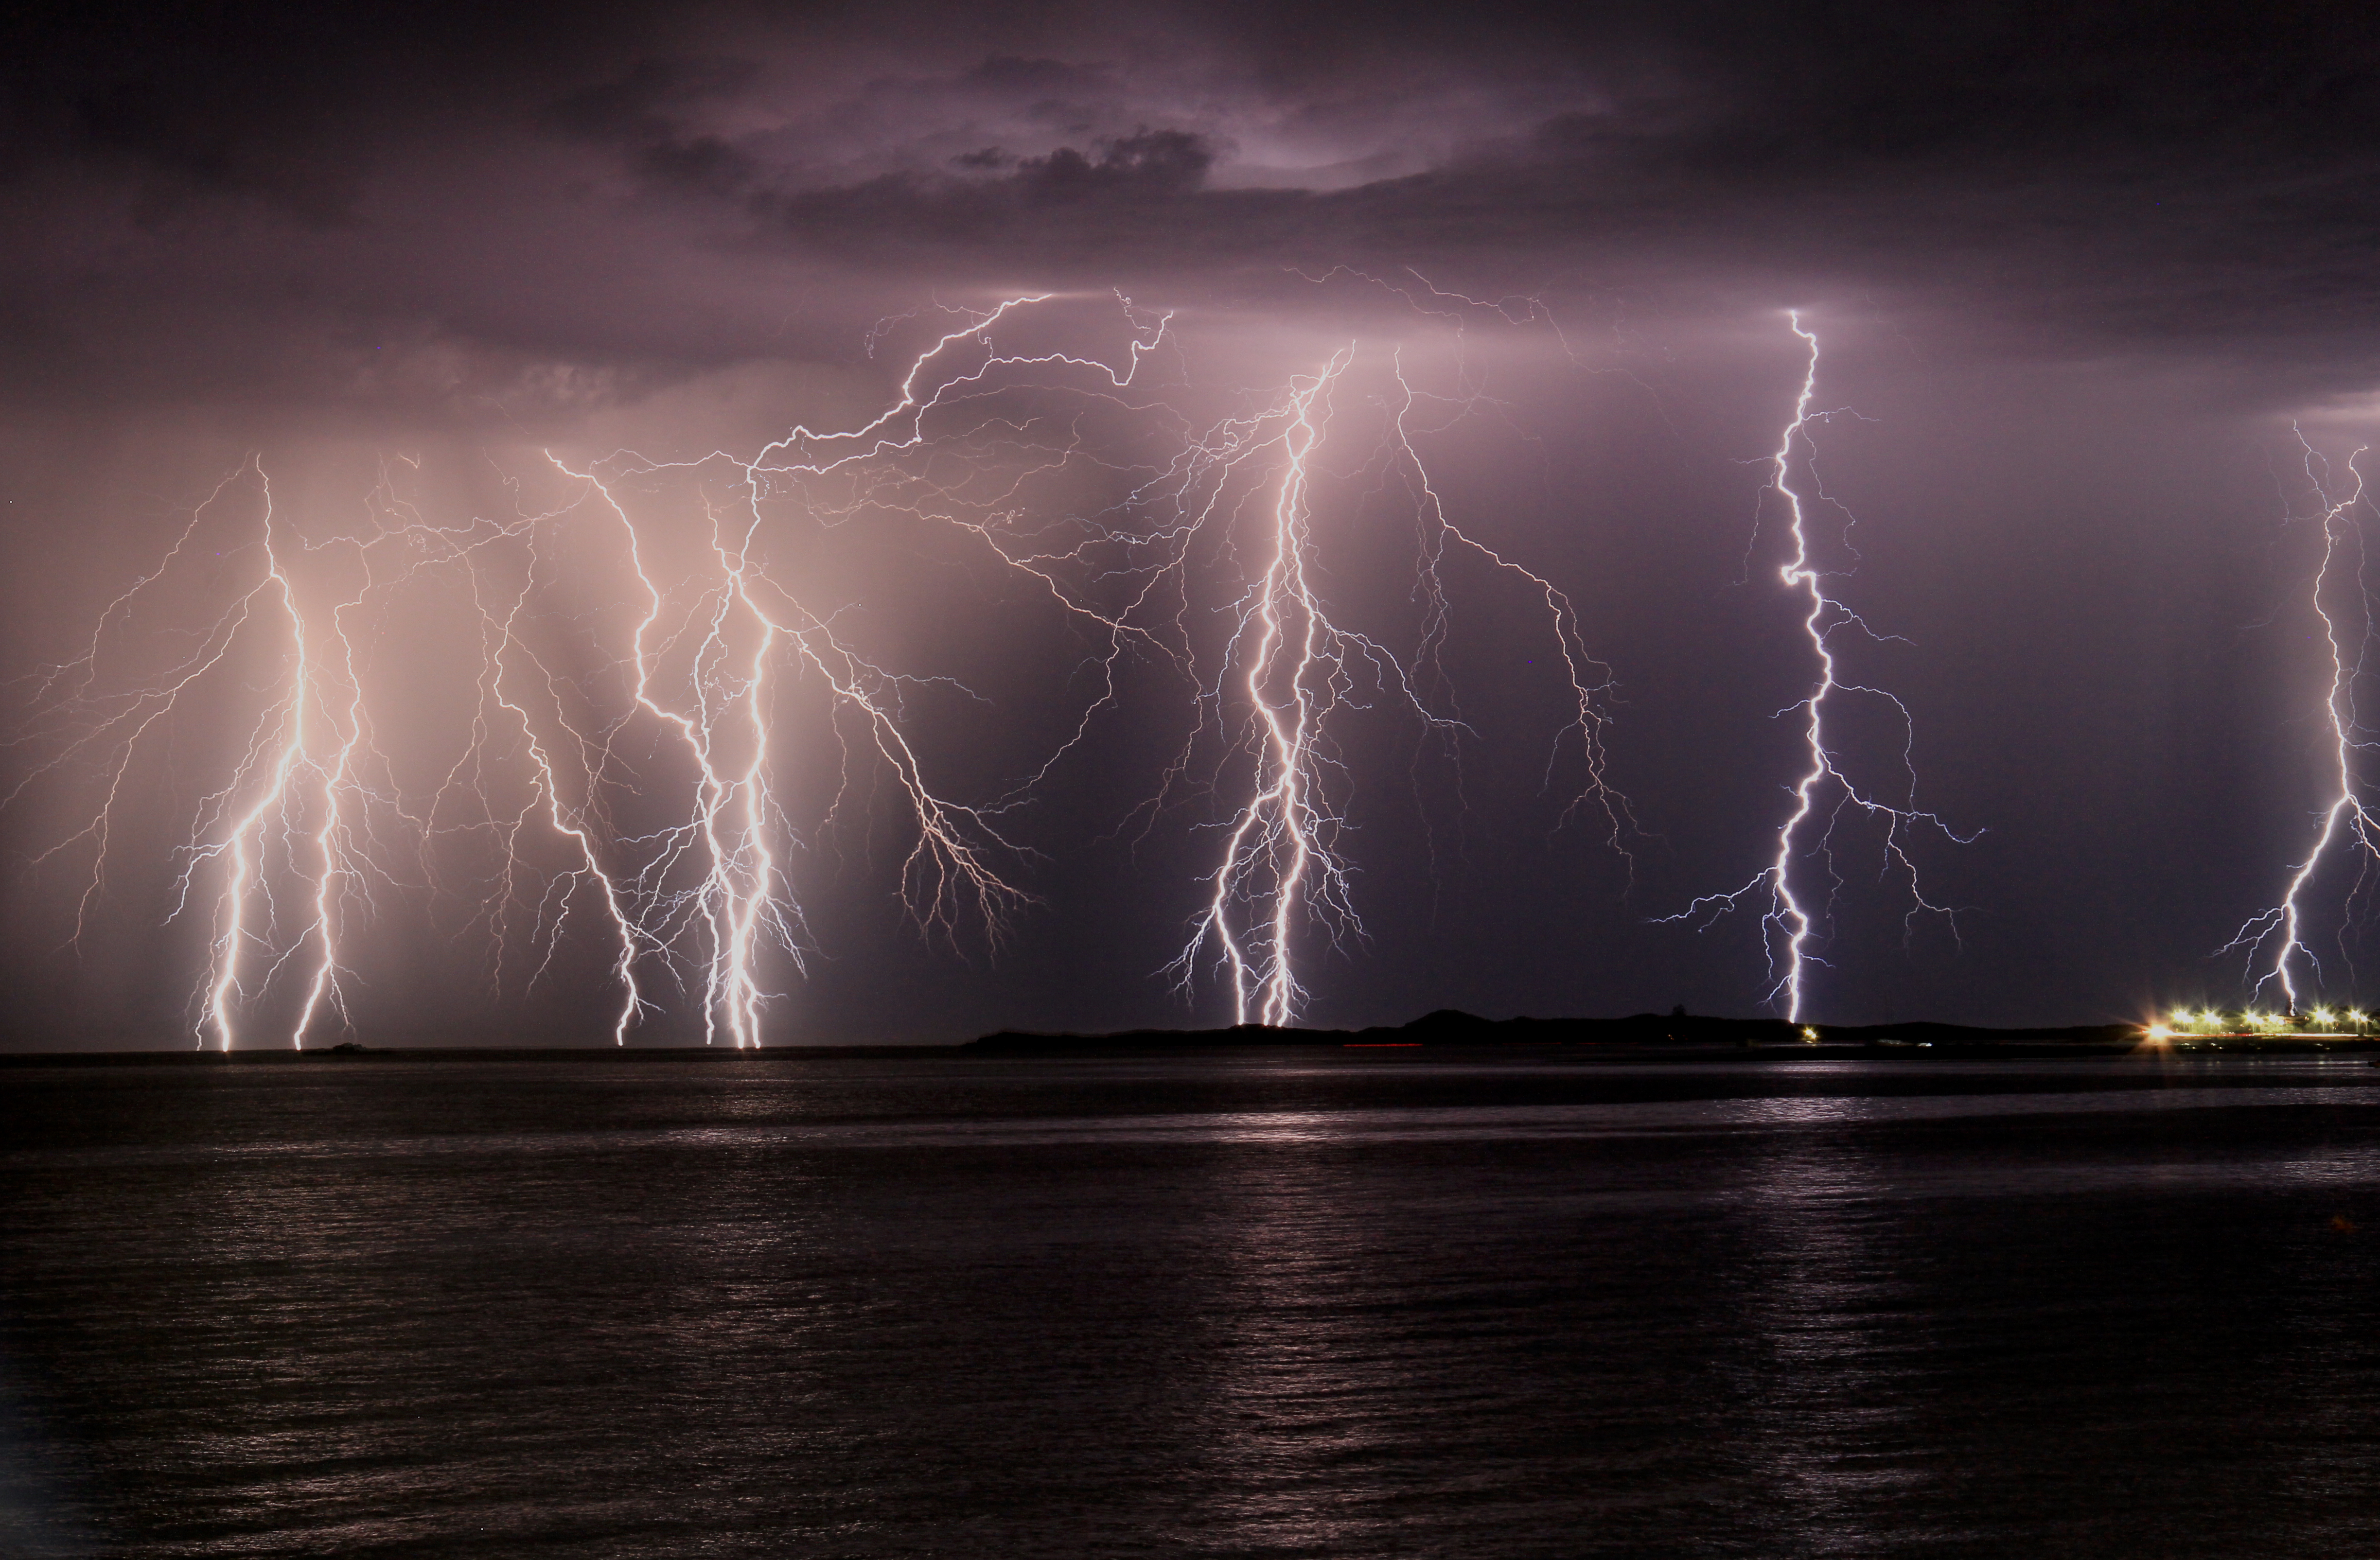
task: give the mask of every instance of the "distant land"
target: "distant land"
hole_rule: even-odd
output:
[[[1335,1045],[1351,1048],[1543,1046],[1642,1047],[1700,1047],[1889,1048],[2006,1051],[2010,1047],[2134,1046],[2143,1036],[2140,1024],[2115,1023],[2043,1028],[1998,1029],[1925,1022],[1865,1026],[1801,1025],[1779,1020],[1645,1013],[1617,1019],[1487,1019],[1455,1010],[1439,1010],[1402,1026],[1354,1030],[1288,1029],[1252,1025],[1200,1030],[1142,1030],[1099,1034],[1002,1032],[967,1043],[962,1051],[1026,1054],[1099,1049],[1169,1049],[1208,1046]]]
[[[1892,1057],[1909,1060],[2037,1058],[2134,1052],[2149,1038],[2138,1022],[2001,1029],[1927,1021],[1873,1025],[1797,1024],[1781,1020],[1645,1013],[1612,1019],[1488,1019],[1455,1010],[1439,1010],[1400,1026],[1342,1030],[1249,1025],[1205,1029],[1150,1029],[1091,1034],[1004,1031],[960,1044],[782,1044],[741,1051],[723,1046],[495,1046],[407,1042],[375,1046],[353,1041],[310,1048],[261,1047],[225,1053],[208,1050],[0,1051],[0,1068],[107,1065],[336,1062],[343,1059],[488,1061],[612,1058],[628,1062],[710,1058],[784,1060],[876,1058],[1106,1055],[1266,1047],[1380,1052],[1380,1058],[1453,1048],[1560,1049],[1618,1058],[1627,1053],[1662,1052],[1678,1060],[1717,1060],[1751,1049],[1780,1059]],[[2380,1051],[2380,1037],[2277,1034],[2170,1037],[2173,1051]]]

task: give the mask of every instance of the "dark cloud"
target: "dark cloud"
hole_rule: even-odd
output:
[[[1185,216],[1219,240],[1211,248],[1193,239],[1194,251],[1232,265],[1258,257],[1257,236],[1245,212],[1249,206],[1281,207],[1295,198],[1281,195],[1234,196],[1227,212],[1192,207],[1215,157],[1203,137],[1183,130],[1144,130],[1096,143],[1088,154],[1069,146],[1038,157],[1014,158],[994,147],[958,156],[952,175],[888,175],[855,187],[755,194],[749,208],[764,227],[815,250],[872,260],[892,254],[939,260],[971,248],[985,259],[1026,260],[1046,273],[1074,274],[1101,265],[1146,271],[1160,249],[1178,262]],[[685,170],[698,182],[708,164]]]
[[[11,226],[50,229],[45,265],[18,257],[6,286],[18,360],[107,333],[108,284],[176,292],[180,320],[273,313],[258,275],[369,325],[381,267],[402,262],[426,279],[407,328],[465,329],[567,357],[601,349],[609,318],[640,301],[511,261],[542,200],[607,207],[619,218],[599,235],[621,272],[712,268],[717,254],[775,255],[795,271],[856,269],[870,285],[1129,282],[1259,289],[1283,267],[1421,265],[1500,289],[1573,275],[1650,296],[1875,296],[1902,311],[1995,321],[2010,350],[2255,350],[2277,338],[2350,375],[2370,362],[2380,53],[2351,7],[2319,6],[2155,14],[2120,6],[1742,7],[1679,3],[1568,8],[1060,7],[1000,18],[958,7],[589,7],[38,6],[14,14],[4,39]],[[194,234],[236,276],[157,273],[107,230],[115,222]],[[433,280],[443,267],[504,265],[521,301],[455,308]],[[293,258],[284,228],[356,229],[358,242]],[[141,348],[92,339],[87,363]],[[710,361],[717,344],[689,335],[681,356]]]
[[[1030,203],[1071,202],[1090,200],[1163,200],[1193,192],[1202,185],[1215,158],[1205,139],[1186,131],[1142,129],[1133,135],[1101,140],[1091,158],[1071,147],[1018,163],[1009,180],[1020,198]]]
[[[1062,93],[1083,98],[1113,91],[1113,79],[1104,71],[1055,59],[994,56],[971,68],[962,79],[965,82],[1005,94],[1027,94],[1053,102]]]
[[[490,98],[566,79],[590,57],[634,45],[649,31],[638,7],[601,2],[562,14],[433,0],[422,5],[378,3],[305,7],[238,3],[141,4],[105,0],[90,6],[33,3],[0,20],[0,86],[18,176],[58,164],[135,174],[159,197],[257,197],[309,222],[345,220],[364,180],[385,157],[406,155],[407,134],[452,116],[484,117]]]
[[[685,110],[732,93],[752,81],[757,64],[747,59],[647,59],[641,60],[621,77],[565,92],[545,110],[546,118],[566,133],[594,140],[633,144],[676,134]]]

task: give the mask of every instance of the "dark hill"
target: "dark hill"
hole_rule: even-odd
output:
[[[1645,1014],[1616,1019],[1486,1019],[1453,1010],[1439,1010],[1403,1025],[1356,1030],[1286,1029],[1255,1025],[1200,1030],[1140,1030],[1104,1034],[1001,1033],[982,1037],[962,1048],[974,1051],[1022,1054],[1078,1050],[1129,1050],[1261,1046],[1335,1046],[1342,1047],[1595,1046],[1647,1048],[1759,1046],[1956,1049],[2131,1046],[2141,1037],[2136,1024],[2104,1024],[2000,1030],[1931,1022],[1864,1026],[1797,1026],[1780,1020]]]

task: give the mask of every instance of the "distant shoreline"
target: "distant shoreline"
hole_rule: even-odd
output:
[[[962,1043],[770,1046],[743,1051],[725,1046],[489,1046],[418,1045],[365,1046],[354,1042],[300,1051],[293,1048],[0,1052],[0,1069],[51,1066],[312,1064],[354,1060],[484,1062],[609,1058],[629,1062],[695,1058],[800,1060],[1170,1054],[1293,1048],[1364,1055],[1383,1061],[1451,1050],[1560,1051],[1612,1057],[1657,1053],[1680,1061],[1740,1059],[1749,1051],[1768,1059],[2014,1059],[2131,1054],[2144,1047],[2141,1024],[2109,1023],[2024,1028],[1993,1028],[1931,1022],[1867,1025],[1798,1025],[1780,1020],[1646,1013],[1614,1019],[1488,1019],[1444,1009],[1401,1026],[1344,1030],[1236,1027],[1080,1034],[1003,1031]],[[2277,1034],[2192,1038],[2180,1052],[2380,1051],[2380,1038]]]
[[[1002,1032],[959,1047],[972,1053],[1016,1054],[1087,1049],[1140,1050],[1213,1046],[1327,1045],[1348,1048],[1569,1046],[1693,1050],[1785,1049],[1794,1052],[1886,1049],[1912,1051],[2046,1046],[2068,1052],[2078,1046],[2130,1048],[2141,1039],[2141,1026],[2122,1023],[2036,1028],[1996,1029],[1927,1022],[1859,1026],[1795,1024],[1780,1020],[1646,1013],[1614,1019],[1488,1019],[1443,1009],[1401,1026],[1345,1031],[1273,1029],[1253,1025],[1205,1030],[1139,1030],[1102,1035]]]
[[[722,1046],[488,1046],[418,1045],[363,1046],[352,1042],[310,1049],[30,1051],[0,1053],[0,1067],[331,1063],[358,1059],[420,1061],[520,1061],[611,1058],[629,1062],[701,1058],[781,1060],[1116,1055],[1298,1048],[1359,1053],[1384,1061],[1453,1049],[1541,1050],[1667,1054],[1680,1059],[1726,1060],[1753,1051],[1778,1059],[1853,1057],[1905,1059],[2015,1058],[2130,1053],[2143,1041],[2141,1025],[2116,1023],[2024,1028],[1991,1028],[1928,1022],[1871,1025],[1795,1025],[1780,1020],[1645,1014],[1612,1019],[1489,1019],[1442,1010],[1401,1026],[1344,1030],[1238,1027],[1082,1034],[1005,1031],[956,1044],[781,1045],[742,1051]],[[2282,1036],[2224,1047],[2294,1051],[2311,1048],[2307,1041]],[[2329,1042],[2322,1049],[2380,1049],[2380,1040]]]

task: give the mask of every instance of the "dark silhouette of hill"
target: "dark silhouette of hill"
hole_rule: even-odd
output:
[[[1255,1025],[1197,1030],[1139,1030],[1104,1034],[997,1033],[969,1043],[963,1050],[1016,1054],[1086,1049],[1158,1049],[1257,1046],[1330,1046],[1385,1048],[1537,1046],[1635,1047],[1697,1047],[1894,1048],[1999,1052],[2017,1047],[2131,1046],[2141,1039],[2140,1026],[2118,1023],[2041,1028],[1997,1029],[1929,1022],[1863,1026],[1798,1025],[1779,1020],[1645,1013],[1614,1019],[1485,1019],[1455,1010],[1439,1010],[1401,1026],[1354,1030],[1286,1029]]]

